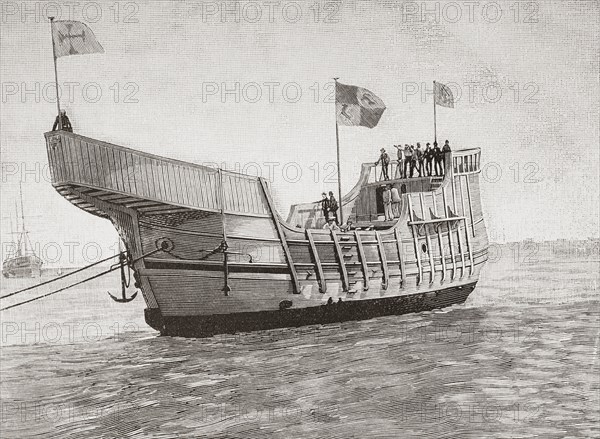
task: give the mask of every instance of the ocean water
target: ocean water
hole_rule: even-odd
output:
[[[465,304],[437,311],[356,322],[191,339],[161,337],[144,323],[141,297],[128,304],[113,303],[106,291],[119,292],[118,275],[110,276],[27,305],[2,312],[0,396],[2,400],[1,434],[3,438],[200,438],[502,438],[600,438],[599,288],[599,263],[597,258],[529,258],[524,262],[507,251],[486,265],[478,286]],[[2,282],[2,293],[13,291],[36,280],[10,280]]]

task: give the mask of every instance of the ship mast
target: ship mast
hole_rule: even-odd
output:
[[[20,180],[19,185],[20,204],[21,206],[21,223],[23,232],[25,232],[24,214],[23,207],[22,187],[22,183]]]
[[[18,256],[27,254],[27,242],[28,238],[27,236],[27,232],[25,228],[24,215],[23,203],[22,190],[22,183],[20,180],[19,185],[20,204],[21,210],[21,231],[19,236],[18,247]],[[18,209],[17,211],[17,218],[18,216]]]
[[[21,256],[22,240],[22,231],[19,230],[19,213],[18,206],[16,200],[15,201],[15,212],[16,226],[18,237],[16,241],[15,255],[14,256],[16,257]]]

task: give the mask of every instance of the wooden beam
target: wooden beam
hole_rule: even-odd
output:
[[[360,232],[355,230],[354,235],[355,233],[355,238],[357,245],[358,252],[362,268],[364,280],[363,290],[367,291],[369,288],[369,272],[366,258],[360,235]]]
[[[384,246],[381,239],[380,233],[377,230],[375,233],[377,239],[379,252],[382,268],[383,274],[383,278],[382,289],[387,289],[389,285],[389,269],[387,264],[387,260]]]
[[[333,230],[331,230],[331,235],[334,245],[339,263],[342,280],[343,290],[344,292],[348,292],[348,276],[343,255],[336,232]]]
[[[271,217],[273,220],[280,239],[287,262],[289,267],[294,289],[293,290],[294,294],[300,294],[300,287],[298,277],[285,236],[275,210],[274,204],[269,192],[267,189],[265,181],[263,178],[259,178],[260,183],[271,212]]]
[[[418,270],[417,285],[420,285],[423,276],[422,263],[421,265],[420,252],[418,238],[418,226],[414,224],[413,211],[411,197],[412,196],[408,195],[409,213],[410,220],[409,225],[411,228],[416,259],[416,262]]]
[[[398,228],[394,228],[394,232],[397,246],[399,262],[399,266],[401,275],[401,287],[404,288],[406,279],[405,278],[405,273],[404,256],[403,251],[402,242]]]
[[[313,257],[315,267],[317,272],[318,278],[319,289],[321,293],[325,293],[327,289],[326,281],[324,275],[319,257],[312,234],[310,229],[306,229],[305,233],[308,241],[310,250]]]

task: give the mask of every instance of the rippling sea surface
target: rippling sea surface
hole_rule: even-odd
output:
[[[3,438],[173,438],[177,437],[252,438],[483,438],[543,438],[600,437],[599,392],[599,264],[597,259],[545,258],[517,262],[510,253],[486,266],[478,285],[466,304],[438,311],[338,324],[191,339],[161,337],[144,323],[141,297],[128,304],[113,303],[106,293],[120,290],[117,274],[2,313],[1,388],[2,407],[1,432]],[[2,282],[2,293],[13,291],[40,280],[8,280]]]

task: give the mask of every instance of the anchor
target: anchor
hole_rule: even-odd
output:
[[[125,266],[129,266],[127,259],[127,256],[122,252],[119,257],[120,273],[121,277],[122,297],[120,298],[116,297],[109,292],[107,292],[109,295],[115,302],[124,303],[130,302],[136,298],[138,292],[136,291],[131,297],[127,298],[126,294],[126,290],[130,284],[130,276],[126,281],[125,270]]]

